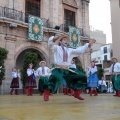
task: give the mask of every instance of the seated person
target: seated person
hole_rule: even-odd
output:
[[[104,78],[103,76],[101,80],[99,80],[98,85],[99,83],[98,87],[99,85],[99,92],[104,93],[108,92],[107,91],[107,87],[106,82],[104,79]]]

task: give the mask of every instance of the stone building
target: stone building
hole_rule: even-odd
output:
[[[99,30],[94,30],[90,29],[90,37],[95,39],[96,41],[96,42],[92,47],[92,52],[97,51],[99,51],[101,46],[106,44],[106,35],[103,31]]]
[[[48,66],[50,66],[53,61],[51,52],[48,48],[47,44],[48,38],[56,33],[64,34],[62,33],[68,34],[68,27],[70,26],[74,26],[81,29],[81,45],[84,45],[89,39],[89,0],[4,0],[0,0],[0,47],[6,48],[9,52],[8,57],[5,63],[6,73],[6,77],[1,87],[3,95],[9,92],[11,79],[11,71],[12,67],[16,66],[16,67],[21,69],[23,64],[23,58],[24,54],[28,51],[34,51],[38,53],[39,57],[38,63],[42,60],[46,61]],[[29,14],[43,18],[44,18],[43,41],[39,42],[28,40],[28,16]],[[77,63],[81,63],[84,68],[89,65],[90,57],[90,50],[87,50],[86,53],[76,58]],[[60,26],[60,30],[57,30],[53,28],[56,26]]]
[[[110,0],[111,14],[111,20],[112,34],[112,42],[113,56],[117,57],[120,63],[120,53],[119,55],[120,47],[120,13],[119,15],[120,11],[120,0]]]

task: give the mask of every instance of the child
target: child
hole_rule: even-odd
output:
[[[30,96],[32,96],[32,89],[37,87],[36,82],[37,81],[33,78],[35,78],[34,75],[34,69],[32,68],[33,66],[32,62],[30,65],[29,63],[29,68],[27,70],[27,78],[25,87],[26,87],[28,91],[27,95]]]
[[[95,93],[94,96],[97,96],[98,95],[96,87],[97,89],[98,85],[98,77],[96,71],[97,73],[97,66],[95,66],[95,61],[93,61],[92,60],[91,65],[88,69],[87,73],[89,74],[88,83],[88,87],[92,88],[91,89],[90,92],[90,96],[92,96],[93,91]]]

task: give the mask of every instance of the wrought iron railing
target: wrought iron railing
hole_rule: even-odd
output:
[[[69,32],[69,26],[71,25],[67,24],[61,24],[60,26],[60,30],[64,32]],[[84,31],[81,27],[80,30],[80,35],[84,37],[89,37],[89,35],[87,33],[86,35]]]
[[[28,23],[28,15],[30,14],[26,13],[25,13],[21,11],[17,11],[17,10],[5,7],[0,7],[0,17],[4,17],[12,19],[23,22]],[[42,18],[44,19],[44,27],[47,27],[48,29],[49,25],[49,19]]]
[[[69,32],[69,25],[67,24],[61,24],[60,26],[60,30],[65,32]]]
[[[24,13],[24,12],[9,8],[5,7],[0,7],[0,17],[5,17],[11,19],[12,19],[26,23],[28,23],[28,16],[29,14],[28,13]],[[60,30],[64,32],[69,32],[69,24],[61,24],[60,26]],[[48,27],[50,27],[49,23],[49,19],[42,18],[44,19],[44,27],[50,28]],[[81,29],[81,36],[88,37],[88,35],[84,33],[83,29]]]

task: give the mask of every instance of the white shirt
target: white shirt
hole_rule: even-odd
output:
[[[20,74],[16,72],[12,72],[12,78],[18,78],[16,77],[20,78]]]
[[[93,74],[96,72],[97,72],[97,66],[94,66],[94,68],[90,67],[88,68],[87,72],[88,76],[90,73]]]
[[[113,72],[120,72],[120,63],[116,62],[118,63],[115,63],[114,67],[114,71]],[[112,70],[113,64],[110,66],[109,72],[112,73]]]
[[[85,52],[85,51],[88,47],[89,43],[87,43],[83,46],[76,48],[76,49],[64,47],[65,51],[67,51],[68,55],[68,57],[67,62],[63,62],[63,52],[62,47],[57,45],[53,42],[54,36],[53,36],[49,38],[48,42],[48,46],[53,50],[54,54],[54,64],[59,65],[66,66],[70,66],[71,64],[71,60],[72,62],[73,57],[77,57],[81,54]]]
[[[27,71],[27,75],[30,76],[33,74],[33,69],[29,69],[28,67]]]
[[[42,72],[42,67],[40,67],[35,71],[35,75],[38,76],[50,76],[51,74],[50,69],[48,67],[44,66],[44,75]]]
[[[76,65],[74,64],[70,64],[72,65],[68,68],[75,68],[76,70]]]
[[[98,81],[99,85],[103,85],[107,86],[105,80],[100,80]]]

